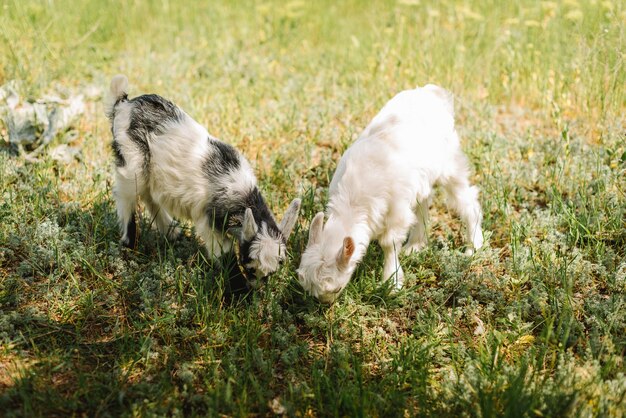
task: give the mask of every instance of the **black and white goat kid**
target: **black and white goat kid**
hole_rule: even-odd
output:
[[[120,74],[112,79],[109,94],[105,104],[106,113],[111,123],[114,140],[112,145],[116,164],[114,195],[124,245],[134,248],[136,244],[137,229],[135,221],[135,212],[138,196],[144,202],[159,230],[170,238],[175,238],[180,232],[172,218],[189,219],[193,222],[197,235],[204,240],[209,256],[216,259],[238,246],[237,260],[244,276],[263,277],[277,270],[279,264],[286,256],[286,242],[296,222],[300,205],[300,199],[293,200],[278,226],[257,186],[257,181],[248,161],[233,147],[213,137],[199,124],[173,103],[153,93],[128,99],[128,79]]]

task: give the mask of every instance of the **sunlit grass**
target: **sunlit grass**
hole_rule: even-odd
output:
[[[134,93],[155,92],[174,100],[213,134],[239,147],[253,163],[265,195],[279,216],[296,194],[303,199],[302,218],[290,243],[291,261],[261,289],[244,300],[232,299],[222,271],[209,264],[190,230],[182,241],[167,243],[143,221],[138,252],[121,251],[111,193],[110,131],[100,102],[94,99],[76,128],[83,159],[64,166],[44,156],[37,164],[12,154],[4,126],[0,132],[0,411],[9,416],[90,415],[245,415],[280,413],[303,416],[622,416],[625,407],[626,287],[626,148],[624,135],[626,8],[618,1],[509,2],[345,1],[286,2],[64,1],[6,1],[0,4],[0,84],[17,79],[21,93],[31,101],[59,88],[79,92],[93,85],[105,90],[112,74],[127,73]],[[324,207],[327,189],[339,157],[387,99],[400,90],[429,82],[441,84],[455,93],[458,128],[480,190],[488,245],[471,258],[463,256],[460,224],[437,198],[431,211],[430,244],[421,254],[403,258],[408,285],[396,294],[381,280],[382,254],[374,244],[344,295],[329,309],[303,293],[294,276],[313,215]]]

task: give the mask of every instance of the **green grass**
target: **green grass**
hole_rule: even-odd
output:
[[[0,2],[0,84],[17,79],[22,93],[32,100],[54,89],[80,90],[92,84],[105,89],[112,74],[127,73],[134,93],[155,92],[172,99],[217,136],[239,147],[252,161],[264,192],[279,215],[295,195],[303,198],[302,218],[290,242],[290,260],[263,288],[241,299],[230,297],[223,273],[211,266],[190,228],[180,242],[168,243],[143,221],[138,252],[120,250],[112,195],[110,134],[100,101],[94,100],[75,129],[83,159],[64,166],[45,156],[33,164],[12,153],[4,126],[0,131],[0,416],[270,415],[282,411],[289,416],[626,416],[626,176],[625,95],[626,7],[619,1],[510,2],[488,1],[263,2],[101,1],[19,1]],[[383,256],[374,244],[344,294],[332,307],[322,306],[300,289],[294,274],[306,241],[309,220],[324,206],[328,184],[340,156],[376,112],[395,92],[429,82],[439,83],[456,93],[458,129],[481,191],[487,246],[471,258],[463,256],[460,223],[438,199],[431,210],[430,245],[420,254],[401,258],[407,275],[406,287],[395,294],[380,278]]]

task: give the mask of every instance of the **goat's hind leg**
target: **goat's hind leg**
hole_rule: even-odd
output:
[[[169,240],[175,240],[179,236],[181,231],[180,228],[169,213],[163,207],[156,203],[148,191],[145,191],[141,196],[142,200],[145,204],[149,211],[151,216],[151,222],[155,223],[159,231]]]
[[[136,248],[138,235],[135,210],[137,205],[137,185],[136,181],[126,179],[117,172],[116,180],[113,192],[116,204],[116,208],[121,234],[121,244],[129,248]]]

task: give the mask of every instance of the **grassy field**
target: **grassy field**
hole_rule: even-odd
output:
[[[239,298],[230,297],[223,273],[209,263],[190,226],[182,240],[170,244],[143,221],[138,252],[121,250],[112,195],[111,137],[101,102],[94,98],[72,132],[58,136],[52,147],[74,137],[82,159],[62,165],[43,154],[39,162],[28,162],[9,146],[6,126],[0,126],[0,416],[239,416],[283,414],[291,416],[581,416],[626,416],[626,67],[626,6],[620,1],[569,0],[564,2],[451,0],[242,2],[6,0],[0,2],[0,84],[16,79],[23,95],[33,100],[52,90],[82,91],[94,85],[106,90],[111,75],[125,72],[131,81],[131,95],[153,91],[172,99],[217,136],[237,146],[252,162],[265,195],[279,218],[294,196],[303,198],[302,217],[290,242],[290,261],[260,290]],[[383,255],[375,244],[338,302],[327,308],[302,292],[295,275],[313,213],[324,208],[328,185],[339,157],[378,110],[396,92],[429,82],[439,83],[455,93],[458,129],[481,193],[487,245],[472,257],[463,256],[460,223],[437,198],[431,210],[430,245],[421,253],[401,258],[407,277],[405,288],[396,293],[380,280]]]

